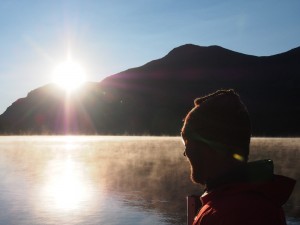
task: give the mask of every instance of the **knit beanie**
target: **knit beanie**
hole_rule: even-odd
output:
[[[231,154],[237,159],[243,161],[248,161],[250,139],[251,135],[251,128],[249,116],[246,107],[240,99],[239,95],[233,90],[229,90],[220,90],[206,96],[194,100],[194,108],[189,112],[184,120],[184,124],[181,132],[183,137],[188,139],[189,138],[206,143],[211,147],[217,150],[226,151]]]

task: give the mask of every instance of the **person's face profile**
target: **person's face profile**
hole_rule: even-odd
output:
[[[188,158],[195,157],[199,152],[200,154],[201,149],[201,145],[202,146],[200,142],[198,141],[197,141],[190,139],[186,138],[182,138],[182,141],[184,145],[184,150],[183,155]]]

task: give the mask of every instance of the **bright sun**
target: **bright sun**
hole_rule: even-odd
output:
[[[53,82],[57,84],[61,87],[67,91],[72,91],[80,86],[85,82],[86,82],[86,75],[83,67],[79,64],[73,61],[69,60],[60,64],[54,69],[53,76]]]

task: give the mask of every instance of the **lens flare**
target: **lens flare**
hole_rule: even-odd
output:
[[[239,161],[244,161],[245,160],[243,156],[239,154],[235,153],[234,155],[233,153],[233,158]]]

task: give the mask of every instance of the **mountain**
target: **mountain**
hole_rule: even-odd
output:
[[[140,67],[130,69],[114,75],[109,76],[100,82],[88,83],[77,92],[71,95],[67,94],[53,84],[49,84],[32,91],[25,97],[14,102],[0,117],[0,132],[16,134],[31,133],[61,134],[65,133],[94,134],[124,134],[179,135],[183,118],[193,105],[193,100],[197,97],[210,93],[219,89],[233,88],[238,92],[248,108],[252,121],[253,135],[282,136],[295,136],[300,134],[299,125],[300,106],[299,102],[300,92],[300,47],[276,55],[259,57],[236,52],[217,46],[202,47],[195,45],[187,44],[174,49],[161,59],[154,60]]]

